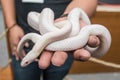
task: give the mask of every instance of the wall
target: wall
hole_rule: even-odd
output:
[[[8,60],[8,51],[7,46],[6,37],[3,37],[0,41],[0,67],[2,67],[6,65]],[[0,5],[0,35],[5,29],[5,28],[4,24],[2,10]]]

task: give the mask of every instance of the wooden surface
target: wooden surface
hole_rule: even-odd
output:
[[[12,75],[11,67],[9,65],[8,67],[2,70],[0,70],[0,80],[13,80]]]
[[[110,49],[108,53],[103,57],[100,59],[111,62],[118,63],[120,64],[120,12],[97,12],[92,19],[91,18],[92,23],[99,24],[101,24],[105,26],[110,30],[112,38],[112,44]],[[116,72],[120,71],[120,69],[116,69],[108,67],[103,66],[103,65],[90,62],[79,62],[75,61],[73,65],[71,71],[70,69],[70,73],[88,73],[103,72]]]

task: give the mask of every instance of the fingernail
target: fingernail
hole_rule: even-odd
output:
[[[17,56],[16,58],[17,62],[19,59]]]
[[[13,57],[15,54],[15,52],[12,52]]]

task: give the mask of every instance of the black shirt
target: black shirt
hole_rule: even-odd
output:
[[[43,3],[23,3],[22,0],[15,0],[16,10],[16,14],[17,22],[23,29],[25,33],[33,32],[37,32],[38,33],[37,31],[30,27],[27,23],[27,15],[30,11],[34,11],[41,12],[42,9],[47,7],[51,8],[54,12],[55,14],[55,18],[57,18],[61,15],[62,15],[67,6],[72,0],[45,0],[45,2]]]
[[[99,0],[99,2],[110,4],[120,4],[120,0]]]

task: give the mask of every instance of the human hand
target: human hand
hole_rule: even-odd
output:
[[[85,61],[89,60],[90,56],[91,58],[91,53],[83,48],[79,49],[78,49],[74,51],[73,56],[75,60]],[[91,37],[90,35],[87,45],[89,45],[91,47],[96,47],[100,45],[100,41],[98,37],[94,35],[92,35]],[[80,20],[80,24],[81,28],[82,28],[87,25],[84,21]],[[61,17],[63,18],[59,18],[55,21],[57,22],[58,21],[64,20],[67,18],[65,17]]]
[[[84,61],[90,60],[88,59],[91,57],[91,53],[83,48],[80,49],[76,50],[75,50],[73,54],[75,60]],[[100,45],[100,41],[98,37],[94,35],[91,35],[89,38],[87,45],[89,45],[89,46],[94,48],[95,47],[99,46]],[[80,23],[81,28],[85,26],[87,24],[85,22],[81,21],[81,25]]]
[[[19,61],[19,57],[16,50],[17,48],[17,46],[20,40],[24,35],[24,33],[22,29],[21,29],[19,25],[16,24],[16,25],[9,30],[9,35],[8,33],[9,37],[9,41],[12,53],[12,55],[15,55],[17,61],[18,59]]]
[[[64,64],[68,57],[68,54],[65,52],[55,51],[57,52],[44,51],[42,54],[38,63],[40,68],[42,69],[46,69],[50,64],[51,63],[56,66],[60,66]],[[91,57],[90,52],[89,52],[83,48],[80,49],[76,50],[75,50],[73,54],[73,57],[76,59],[74,60],[86,61]],[[100,43],[99,39],[95,36],[90,36],[88,43],[89,46],[94,47],[98,46]],[[61,18],[59,18],[55,20],[55,22],[59,21],[64,20],[67,18],[65,17]],[[81,26],[85,26],[86,25],[82,20],[81,22]]]

